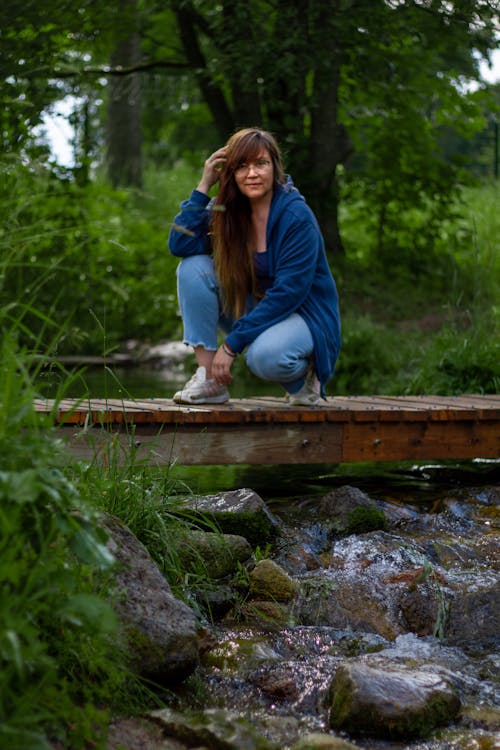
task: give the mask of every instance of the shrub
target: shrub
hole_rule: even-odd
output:
[[[47,424],[38,420],[33,408],[33,392],[26,366],[27,357],[20,354],[8,333],[2,343],[0,377],[0,659],[0,746],[12,750],[50,750],[52,740],[76,748],[103,738],[108,716],[107,710],[124,691],[126,673],[117,640],[117,622],[110,605],[95,592],[113,561],[104,543],[106,538],[96,525],[92,512],[82,504],[75,487],[64,475],[58,456],[58,445]]]
[[[420,368],[410,381],[406,389],[407,393],[433,393],[445,395],[458,395],[464,393],[498,393],[500,389],[500,341],[498,325],[493,322],[491,326],[481,325],[462,331],[449,325],[436,335],[427,352],[423,355]]]

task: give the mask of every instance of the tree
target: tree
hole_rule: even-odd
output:
[[[382,169],[388,191],[377,196],[384,205],[397,186],[410,202],[427,187],[424,178],[413,191],[411,187],[414,173],[434,172],[429,189],[448,190],[453,181],[451,171],[438,157],[437,138],[440,128],[468,104],[457,92],[456,79],[477,74],[477,61],[472,52],[487,53],[499,13],[496,3],[463,1],[418,0],[403,3],[396,0],[257,0],[246,4],[225,0],[216,6],[205,0],[186,0],[169,5],[176,21],[184,56],[193,73],[223,141],[239,125],[261,124],[275,132],[285,147],[294,177],[319,217],[329,249],[342,251],[337,215],[339,196],[338,167],[349,159],[355,142],[359,148],[384,145],[386,168],[374,170],[379,180]],[[389,178],[393,169],[398,183]],[[444,179],[435,179],[440,169]]]
[[[141,152],[142,140],[141,117],[141,81],[139,72],[132,72],[128,75],[121,77],[111,77],[108,84],[107,151],[108,174],[112,185],[116,187],[121,185],[138,187],[142,186],[142,163]],[[132,68],[141,61],[141,38],[133,23],[136,15],[136,0],[120,0],[120,18],[122,22],[116,31],[116,41],[111,56],[111,69]]]
[[[484,56],[494,44],[494,33],[500,19],[497,0],[296,0],[222,0],[217,5],[210,0],[114,0],[104,8],[95,0],[80,0],[76,14],[70,0],[48,0],[43,9],[33,0],[16,16],[12,0],[8,0],[7,22],[2,30],[3,54],[7,61],[1,71],[12,95],[2,115],[9,143],[19,143],[63,81],[82,82],[105,76],[108,82],[108,151],[112,183],[140,183],[141,130],[138,83],[154,73],[156,87],[161,90],[161,77],[190,76],[208,110],[220,143],[239,125],[260,124],[276,133],[284,148],[291,173],[319,217],[329,249],[342,252],[337,213],[344,180],[339,180],[341,164],[362,179],[366,192],[375,202],[381,242],[390,227],[390,204],[396,194],[401,208],[429,193],[450,194],[456,181],[452,167],[445,159],[438,140],[445,126],[476,128],[479,110],[457,87],[461,79],[479,74],[477,53]],[[147,137],[153,137],[164,120],[158,106],[156,123],[148,114]],[[34,63],[24,64],[25,43],[34,39]]]

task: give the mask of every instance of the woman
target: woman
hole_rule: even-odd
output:
[[[325,384],[333,374],[340,347],[340,322],[336,287],[327,262],[323,239],[314,215],[283,169],[279,148],[273,136],[258,128],[246,128],[237,132],[206,160],[200,182],[187,201],[183,202],[169,235],[169,247],[172,254],[182,258],[178,268],[178,298],[184,326],[184,342],[193,347],[198,367],[194,375],[173,398],[178,403],[222,403],[230,399],[227,387],[232,380],[231,368],[237,355],[243,352],[248,366],[255,375],[265,380],[280,383],[288,394],[289,404],[314,405],[325,395]],[[210,200],[209,191],[219,181],[216,199]],[[226,334],[222,344],[218,345],[218,328]]]

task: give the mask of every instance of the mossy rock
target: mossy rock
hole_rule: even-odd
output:
[[[331,686],[331,708],[329,722],[331,727],[355,735],[364,735],[392,740],[403,740],[429,737],[435,728],[451,723],[459,712],[460,700],[452,686],[436,671],[423,668],[412,669],[402,665],[396,666],[381,662],[374,667],[363,661],[346,663],[338,668]]]
[[[279,523],[273,516],[260,496],[251,489],[244,488],[236,490],[186,499],[184,505],[203,528],[215,527],[225,534],[239,535],[245,537],[253,547],[263,546],[277,536],[279,532]]]
[[[385,529],[387,524],[383,511],[373,504],[368,506],[358,506],[352,512],[348,514],[345,530],[346,534],[354,534],[365,533],[376,530]]]
[[[212,580],[218,580],[235,574],[240,563],[245,563],[252,559],[252,551],[248,541],[243,536],[201,531],[191,531],[180,545],[177,551],[182,568],[187,571],[201,574]]]
[[[342,535],[359,534],[386,528],[387,520],[384,513],[372,499],[364,492],[355,487],[347,485],[335,489],[321,498],[320,507],[320,513],[326,516],[325,525],[334,535]]]
[[[225,709],[207,709],[198,712],[186,711],[181,714],[170,709],[166,708],[151,712],[148,716],[163,728],[164,734],[168,737],[174,737],[190,747],[206,747],[215,750],[227,750],[234,748],[234,750],[277,750],[276,746],[268,741],[249,721],[238,715],[232,714]]]

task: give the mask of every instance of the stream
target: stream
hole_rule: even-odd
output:
[[[498,750],[500,746],[500,662],[498,628],[500,461],[474,461],[443,464],[319,466],[311,467],[174,467],[173,473],[202,495],[246,487],[258,493],[282,528],[268,555],[300,585],[302,592],[279,627],[249,613],[231,613],[209,627],[216,644],[208,650],[196,675],[178,695],[178,710],[223,707],[224,712],[245,716],[277,749],[289,750],[300,737],[314,733],[333,735],[328,721],[332,677],[342,664],[364,660],[383,669],[397,665],[411,668],[429,668],[447,678],[461,698],[460,716],[424,739],[391,739],[337,732],[333,734],[368,750]],[[321,505],[330,496],[335,507],[346,487],[378,503],[388,520],[387,527],[356,534],[332,533],[329,515]],[[407,576],[429,565],[438,576],[415,587]],[[435,627],[443,617],[443,630]]]
[[[281,528],[272,545],[263,540],[260,553],[272,559],[301,589],[291,605],[286,605],[283,621],[265,620],[239,605],[207,624],[210,643],[196,672],[176,692],[171,705],[180,712],[221,709],[224,715],[244,716],[273,749],[287,750],[311,732],[323,735],[312,748],[341,748],[325,740],[344,740],[367,750],[500,750],[499,589],[500,459],[437,463],[357,464],[298,466],[172,466],[167,470],[174,486],[179,481],[195,496],[249,488],[259,495]],[[424,668],[442,676],[455,690],[461,705],[458,715],[424,738],[386,738],[365,732],[356,733],[331,728],[329,721],[332,679],[341,668],[354,663],[366,663],[379,670]],[[186,377],[181,366],[175,373],[147,368],[118,371],[89,371],[84,375],[87,395],[106,397],[168,397]],[[362,495],[384,512],[385,526],[348,533],[336,527],[337,509],[347,489],[353,499]],[[113,749],[206,747],[202,742],[150,744],[133,744],[129,738],[126,745],[109,745]],[[236,740],[220,740],[209,747],[239,750],[261,746]],[[258,395],[253,381],[232,393],[236,396]],[[66,395],[82,396],[82,380],[77,378]]]

